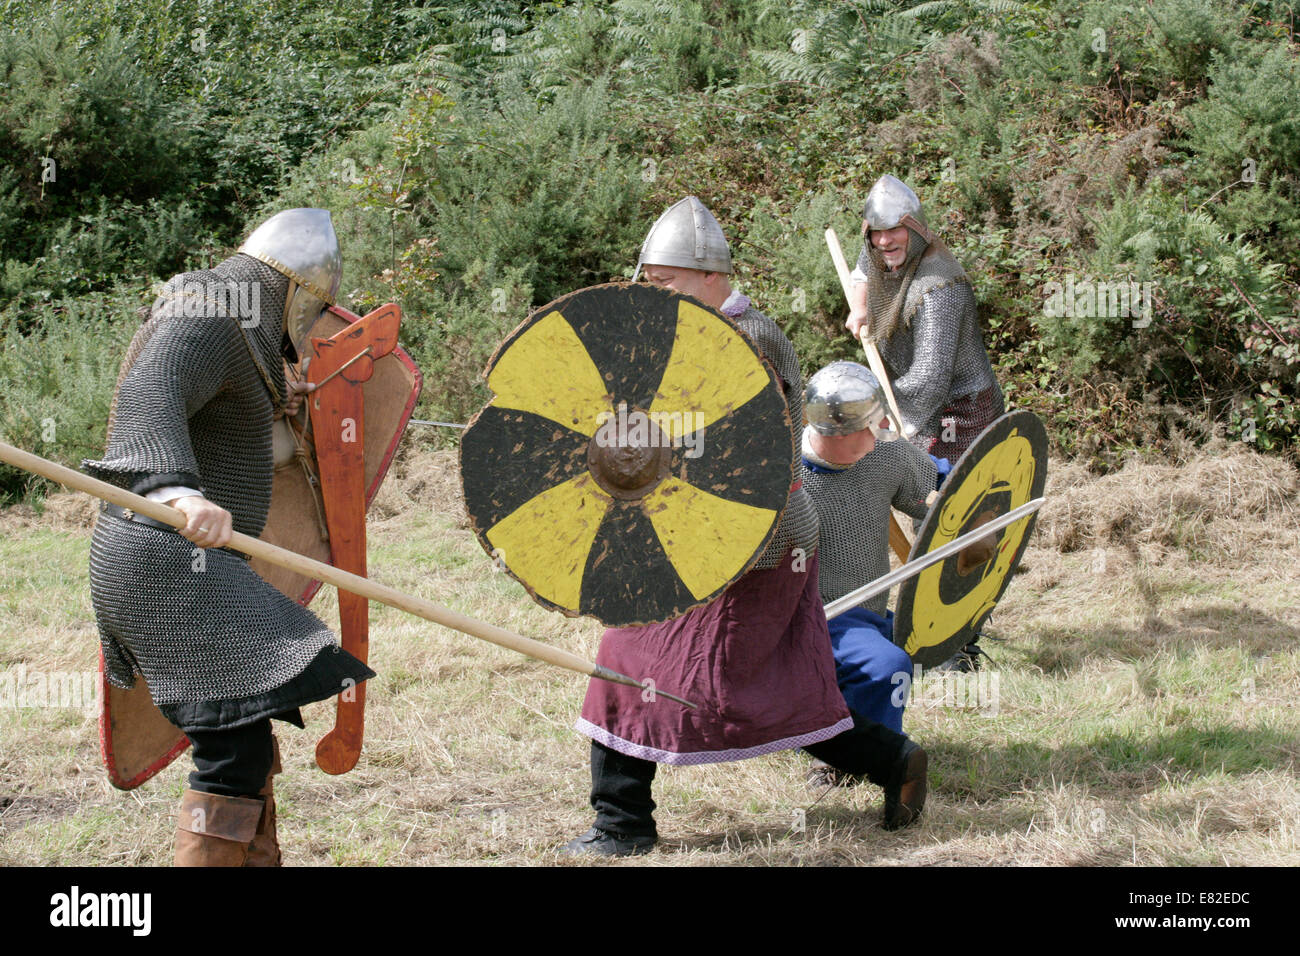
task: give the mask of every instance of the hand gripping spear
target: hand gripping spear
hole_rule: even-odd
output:
[[[881,357],[875,343],[870,340],[868,330],[864,328],[859,336],[871,370],[881,384],[899,436],[904,435],[904,423],[901,415]],[[828,228],[825,233],[825,239],[836,268],[846,300],[852,305],[852,282],[850,273],[834,228]],[[907,563],[912,542],[891,511],[889,537],[891,546],[900,562]]]
[[[646,690],[692,708],[696,705],[641,681],[588,661],[576,655],[469,617],[439,605],[237,532],[232,534],[228,547],[346,591],[387,605],[542,661],[593,677]],[[148,499],[4,443],[0,441],[0,461],[39,475],[64,486],[139,513],[179,529],[186,526],[186,517],[178,510]]]

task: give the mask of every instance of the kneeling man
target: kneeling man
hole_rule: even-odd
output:
[[[935,490],[938,474],[934,460],[909,442],[892,440],[896,435],[877,426],[887,414],[882,388],[872,372],[860,364],[841,360],[826,367],[810,378],[805,401],[809,423],[802,432],[802,481],[817,510],[820,524],[819,590],[826,605],[889,572],[888,530],[891,505],[917,519],[925,517],[927,497]],[[828,622],[839,686],[851,711],[900,733],[912,668],[910,657],[892,641],[892,613],[887,610],[888,592],[873,597]]]

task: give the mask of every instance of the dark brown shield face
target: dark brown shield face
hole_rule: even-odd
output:
[[[933,565],[901,585],[895,615],[894,638],[918,664],[928,668],[944,662],[971,640],[979,631],[1006,588],[1030,538],[1036,515],[1030,515]],[[1042,495],[1046,479],[1048,441],[1040,419],[1028,411],[1013,411],[991,424],[961,457],[943,485],[940,499],[932,506],[914,542],[909,560],[913,560]]]
[[[189,739],[157,710],[142,677],[130,691],[114,687],[103,680],[101,661],[101,753],[112,784],[121,789],[133,789],[157,774],[187,749]],[[377,493],[418,399],[422,375],[408,355],[399,349],[375,362],[372,378],[364,386],[366,418],[364,432],[367,506]],[[323,562],[330,562],[330,543],[323,533],[316,495],[301,465],[296,460],[275,470],[271,508],[261,539]],[[267,563],[253,560],[251,567],[283,593],[306,606],[318,590],[320,583]],[[336,306],[326,311],[312,328],[311,337],[328,338],[360,318]]]
[[[544,606],[620,626],[670,619],[713,598],[752,565],[774,532],[788,496],[791,479],[790,424],[780,385],[752,343],[725,317],[690,298],[645,284],[598,286],[572,293],[538,310],[501,345],[485,372],[495,397],[472,421],[461,442],[461,469],[466,505],[482,547]]]

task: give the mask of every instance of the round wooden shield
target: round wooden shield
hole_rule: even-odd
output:
[[[1031,515],[921,572],[901,585],[895,614],[894,639],[922,667],[933,667],[945,661],[967,644],[978,632],[1001,597],[1029,541],[1036,515]],[[1041,421],[1029,411],[1011,411],[991,424],[963,454],[942,486],[940,499],[932,506],[914,542],[909,562],[1042,495],[1046,479],[1048,439]]]
[[[490,361],[484,376],[495,397],[472,420],[460,444],[465,503],[480,543],[498,565],[520,581],[538,603],[571,616],[589,615],[613,627],[667,620],[712,599],[753,564],[773,534],[786,503],[792,479],[790,423],[780,383],[749,339],[722,315],[685,296],[644,284],[615,284],[582,289],[541,308],[509,336]]]

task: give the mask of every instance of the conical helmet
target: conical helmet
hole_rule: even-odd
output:
[[[863,216],[870,230],[885,230],[892,229],[902,224],[905,217],[911,217],[923,227],[928,227],[919,198],[908,186],[896,177],[886,174],[875,183],[865,201]]]
[[[261,261],[291,279],[284,308],[284,330],[296,353],[301,355],[308,332],[325,308],[335,304],[342,273],[341,253],[328,209],[299,208],[279,212],[255,229],[238,251]]]
[[[805,409],[809,424],[819,434],[831,436],[845,436],[870,428],[874,434],[878,434],[877,424],[888,415],[883,390],[876,376],[866,367],[852,361],[839,361],[826,366],[811,377],[805,391]]]
[[[689,196],[672,206],[660,216],[648,233],[641,248],[634,280],[638,277],[644,265],[660,265],[731,274],[733,270],[727,241],[718,222],[708,209],[695,196]]]

